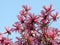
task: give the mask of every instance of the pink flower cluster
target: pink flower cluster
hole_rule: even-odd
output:
[[[14,23],[12,28],[6,27],[5,30],[6,28],[6,32],[0,33],[0,45],[60,45],[60,39],[59,35],[60,37],[60,33],[59,29],[52,27],[50,27],[51,23],[55,22],[55,20],[56,22],[58,18],[59,20],[60,16],[59,16],[57,11],[56,14],[52,12],[54,11],[54,10],[52,5],[49,6],[51,7],[43,6],[43,10],[40,11],[42,12],[38,15],[34,15],[36,14],[30,12],[31,8],[32,7],[29,7],[26,5],[21,6],[24,8],[22,9],[17,17],[18,19],[18,21]],[[12,32],[17,32],[22,36],[20,37],[16,37],[17,41],[16,41],[13,43],[12,39],[7,38],[2,35],[2,34],[6,34],[7,33],[9,35],[11,35]]]

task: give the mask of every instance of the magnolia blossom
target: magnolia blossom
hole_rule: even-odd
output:
[[[47,29],[46,36],[53,39],[56,37],[56,33],[58,32],[54,31],[57,29],[50,27]]]
[[[55,41],[60,44],[60,32],[58,32],[55,38]]]
[[[18,21],[14,23],[12,28],[8,27],[5,27],[6,32],[5,30],[5,32],[1,32],[0,35],[0,45],[60,45],[60,33],[59,29],[55,28],[50,26],[50,24],[60,18],[60,15],[59,17],[57,11],[56,13],[52,13],[54,10],[52,5],[48,6],[50,7],[44,6],[43,7],[44,10],[41,10],[41,13],[38,15],[34,14],[36,13],[32,13],[30,12],[31,8],[32,7],[29,7],[26,5],[21,6],[24,8],[22,9],[17,17],[18,19]],[[17,41],[13,42],[12,40],[14,39],[9,39],[8,37],[4,37],[3,34],[8,34],[9,37],[9,33],[11,36],[11,32],[12,34],[15,30],[15,34],[17,32],[18,33],[22,36],[20,37],[16,37]]]

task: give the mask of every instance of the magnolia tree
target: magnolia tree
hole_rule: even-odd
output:
[[[58,21],[56,20],[60,18],[60,15],[59,17],[58,12],[54,13],[53,12],[54,10],[51,4],[50,7],[44,6],[43,5],[43,10],[40,11],[42,12],[38,15],[34,15],[36,14],[30,12],[31,8],[32,7],[29,7],[26,5],[21,6],[24,8],[22,9],[17,17],[18,19],[18,21],[14,23],[12,28],[6,27],[5,30],[6,28],[6,32],[4,32],[0,33],[0,45],[60,45],[60,36],[59,38],[60,34],[60,30],[56,28],[50,26],[51,24],[52,23],[56,21]],[[3,34],[5,34],[12,35],[10,34],[14,32],[17,33],[17,32],[22,36],[20,37],[16,37],[17,41],[13,42],[12,39],[10,39],[6,37],[3,36]]]

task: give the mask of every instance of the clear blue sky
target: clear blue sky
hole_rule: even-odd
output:
[[[22,9],[22,5],[27,5],[32,7],[31,13],[32,12],[36,14],[39,14],[40,12],[43,8],[41,8],[45,5],[50,6],[48,5],[53,4],[55,10],[59,12],[60,14],[60,0],[0,0],[0,32],[4,31],[4,27],[7,26],[12,26],[13,23],[17,21],[18,21],[16,16],[18,15],[20,10]],[[55,23],[51,25],[60,29],[60,21],[59,19],[56,23]],[[11,37],[15,35],[13,33],[13,35]],[[15,41],[15,38],[14,39]]]

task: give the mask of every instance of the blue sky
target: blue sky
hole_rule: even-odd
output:
[[[41,8],[45,5],[49,6],[51,3],[54,7],[55,11],[58,11],[60,15],[60,0],[0,0],[0,32],[5,31],[4,27],[7,26],[13,27],[12,26],[12,24],[17,21],[18,21],[16,16],[18,15],[20,10],[22,9],[22,5],[27,5],[32,7],[32,8],[31,12],[37,14],[41,13],[39,12],[44,8]],[[60,20],[56,21],[58,22],[53,22],[55,23],[50,26],[56,27],[60,29]],[[13,35],[11,37],[15,35],[13,33]],[[14,38],[14,40],[15,40],[15,39]]]

